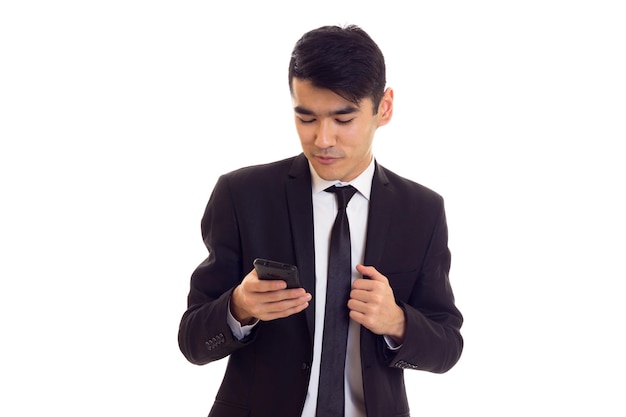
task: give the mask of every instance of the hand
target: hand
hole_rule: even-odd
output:
[[[254,268],[233,291],[230,304],[231,312],[238,321],[243,324],[250,324],[257,320],[267,321],[290,316],[307,308],[312,296],[302,288],[286,289],[286,282],[281,280],[260,280]]]
[[[403,343],[405,330],[405,318],[403,310],[396,303],[392,288],[390,287],[388,279],[373,267],[369,266],[357,265],[357,271],[368,278],[356,279],[353,284],[348,305],[350,312],[350,318],[367,328],[375,334],[391,336],[398,344]]]

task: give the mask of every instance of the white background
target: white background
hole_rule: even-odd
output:
[[[200,218],[217,176],[240,166],[274,160],[299,153],[287,84],[287,64],[293,44],[306,31],[325,24],[357,23],[370,33],[387,56],[388,83],[396,92],[394,120],[378,132],[374,150],[380,163],[439,192],[446,198],[453,263],[451,277],[458,304],[465,316],[465,351],[459,364],[447,374],[405,373],[414,416],[482,416],[625,415],[624,392],[625,359],[623,291],[625,274],[624,142],[626,138],[626,15],[620,1],[369,1],[265,2],[151,1],[24,1],[4,1],[0,6],[0,332],[0,416],[206,416],[221,379],[225,361],[198,367],[187,363],[177,348],[177,325],[186,305],[189,275],[206,254],[200,238]]]

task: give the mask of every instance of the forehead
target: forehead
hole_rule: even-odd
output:
[[[361,108],[366,108],[371,107],[371,99],[367,98],[361,99],[358,103],[354,103],[342,97],[338,94],[329,89],[316,87],[311,81],[293,78],[292,97],[295,110],[306,110],[317,114],[329,112],[333,113],[350,111],[351,112],[360,111]]]

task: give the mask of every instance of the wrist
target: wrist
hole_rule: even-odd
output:
[[[257,319],[249,313],[244,308],[240,307],[239,298],[239,292],[240,288],[239,286],[234,289],[231,295],[230,306],[230,311],[233,317],[242,325],[247,325],[254,324]]]
[[[406,328],[406,318],[405,320],[404,310],[398,306],[398,316],[397,314],[398,320],[394,323],[396,323],[392,328],[389,334],[386,334],[395,342],[399,345],[403,344]]]

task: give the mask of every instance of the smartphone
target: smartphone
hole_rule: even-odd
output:
[[[299,279],[298,269],[295,265],[264,259],[256,258],[253,263],[255,269],[260,279],[277,280],[284,280],[287,284],[287,288],[300,288],[301,286]]]

